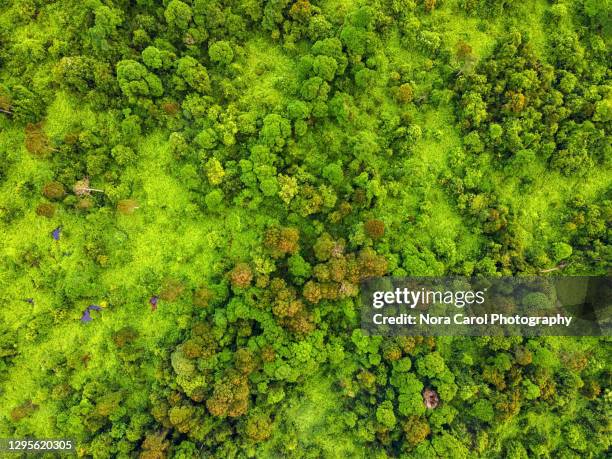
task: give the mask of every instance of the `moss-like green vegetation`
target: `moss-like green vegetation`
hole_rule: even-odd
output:
[[[363,336],[359,328],[359,282],[374,275],[602,275],[610,271],[612,85],[609,48],[612,26],[610,1],[598,0],[296,0],[56,0],[4,0],[0,12],[0,438],[74,438],[78,457],[109,458],[349,458],[604,458],[610,449],[610,338],[388,338]],[[431,409],[423,401],[429,389],[439,398]]]

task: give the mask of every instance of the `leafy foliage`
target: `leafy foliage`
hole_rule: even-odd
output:
[[[79,458],[292,457],[460,458],[465,457],[603,457],[609,449],[610,338],[529,337],[366,337],[359,328],[359,284],[370,276],[601,274],[609,272],[612,211],[609,137],[611,114],[609,1],[520,2],[503,0],[330,2],[274,0],[56,1],[6,0],[0,10],[0,282],[0,437],[74,437]],[[534,294],[522,300],[535,309],[551,300]]]

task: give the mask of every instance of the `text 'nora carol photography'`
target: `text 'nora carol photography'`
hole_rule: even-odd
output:
[[[533,277],[472,278],[453,277],[371,278],[362,283],[361,296],[361,323],[363,331],[372,335],[395,336],[401,335],[420,336],[452,336],[456,335],[473,336],[499,335],[506,336],[609,336],[611,328],[611,284],[609,276]]]

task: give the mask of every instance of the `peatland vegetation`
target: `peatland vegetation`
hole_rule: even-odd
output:
[[[510,275],[600,275],[610,271],[612,81],[610,68],[611,4],[605,0],[2,0],[0,10],[0,438],[73,438],[79,458],[473,458],[604,458],[610,449],[610,339],[593,337],[386,338],[363,335],[359,322],[359,284],[371,276]]]

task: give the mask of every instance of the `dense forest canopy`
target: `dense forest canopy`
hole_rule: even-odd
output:
[[[192,458],[196,457],[559,458],[604,457],[610,448],[610,338],[386,337],[364,335],[359,326],[359,282],[372,276],[509,275],[600,275],[610,271],[612,78],[610,69],[611,5],[608,0],[226,0],[2,0],[0,14],[0,438],[73,438],[79,458]]]

